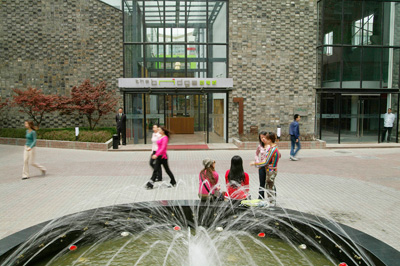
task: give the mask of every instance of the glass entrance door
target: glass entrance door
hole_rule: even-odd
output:
[[[184,95],[176,94],[174,95],[163,95],[165,102],[165,121],[164,125],[170,130],[173,135],[170,140],[170,144],[203,144],[207,143],[207,123],[206,125],[207,117],[207,94]]]
[[[398,119],[397,115],[399,111],[399,94],[388,94],[384,93],[378,94],[361,94],[321,93],[318,97],[319,108],[317,108],[317,116],[316,131],[320,138],[329,144],[342,143],[363,143],[368,142],[375,143],[387,141],[394,142],[398,142]],[[395,118],[391,132],[391,136],[388,140],[389,129],[384,129],[384,121],[389,107]]]
[[[342,95],[341,100],[341,106],[342,112],[340,122],[340,143],[377,142],[378,138],[380,125],[379,126],[380,103],[380,95]]]
[[[152,129],[154,124],[164,126],[171,131],[172,135],[170,142],[172,144],[195,144],[218,143],[224,143],[228,140],[226,111],[227,109],[227,93],[180,94],[158,93],[150,94],[139,93],[135,94],[125,94],[125,102],[127,118],[127,138],[128,144],[151,144]]]

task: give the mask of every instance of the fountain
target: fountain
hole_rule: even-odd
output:
[[[278,207],[246,207],[230,202],[201,202],[193,199],[192,201],[167,201],[126,204],[99,208],[68,215],[19,232],[0,241],[0,265],[192,265],[321,265],[372,265],[395,265],[400,259],[400,253],[382,242],[359,231],[317,216]]]

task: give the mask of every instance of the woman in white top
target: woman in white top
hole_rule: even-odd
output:
[[[156,159],[153,159],[152,157],[156,152],[158,148],[157,141],[160,139],[161,135],[159,132],[159,126],[156,124],[154,124],[153,127],[153,131],[151,140],[152,142],[152,152],[150,162],[150,166],[154,169]],[[160,170],[157,174],[157,176],[155,180],[156,182],[158,181],[162,181],[162,171],[160,166]]]
[[[259,134],[259,145],[256,150],[255,161],[256,163],[265,161],[267,152],[269,148],[269,146],[264,143],[265,136],[267,135],[267,131],[261,131]],[[266,169],[265,167],[261,167],[257,170],[259,170],[259,181],[260,185],[259,188],[259,194],[258,199],[264,199],[264,194],[266,182]]]

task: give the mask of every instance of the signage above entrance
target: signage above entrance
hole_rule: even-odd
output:
[[[209,89],[232,88],[233,86],[233,78],[119,78],[119,88],[178,88],[205,88]]]

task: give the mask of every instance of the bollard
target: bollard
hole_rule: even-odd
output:
[[[119,141],[118,135],[116,134],[114,134],[113,137],[113,149],[118,149]]]

